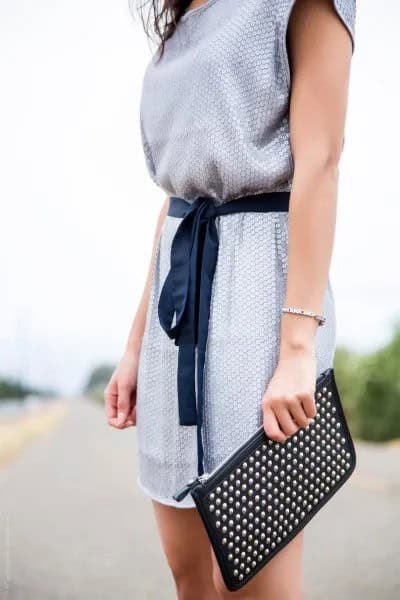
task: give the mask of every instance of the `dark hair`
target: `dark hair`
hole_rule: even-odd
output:
[[[155,38],[158,45],[159,59],[163,55],[165,42],[172,36],[180,19],[190,4],[192,0],[143,0],[138,2],[134,0],[128,0],[132,14],[137,11],[147,36],[151,39]]]

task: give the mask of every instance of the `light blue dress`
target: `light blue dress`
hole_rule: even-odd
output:
[[[211,196],[217,204],[241,197],[262,192],[291,190],[293,171],[288,115],[290,87],[290,73],[286,45],[286,31],[294,0],[210,0],[205,4],[186,13],[171,38],[166,42],[164,56],[157,62],[157,53],[151,58],[143,80],[140,119],[144,153],[150,176],[167,194],[178,196],[192,202],[199,196]],[[288,246],[288,212],[253,213],[248,212],[221,216],[216,219],[219,241],[218,261],[213,284],[204,380],[204,398],[203,429],[206,471],[210,472],[252,434],[262,423],[261,399],[278,361],[281,309],[285,298]],[[157,309],[160,292],[170,267],[171,244],[180,221],[177,217],[167,216],[163,225],[152,276],[151,294],[139,363],[137,394],[138,483],[145,493],[162,503],[180,507],[195,506],[190,496],[178,504],[172,498],[173,494],[197,473],[196,427],[179,425],[177,393],[177,347],[160,326]],[[334,297],[329,279],[324,298],[325,325],[316,331],[317,373],[333,365],[336,332]],[[338,17],[346,28],[354,45],[355,0],[332,0]]]

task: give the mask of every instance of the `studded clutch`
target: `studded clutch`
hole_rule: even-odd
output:
[[[278,443],[268,438],[262,426],[251,437],[211,473],[202,475],[191,481],[173,497],[179,502],[190,492],[202,518],[227,588],[232,591],[238,590],[260,571],[275,555],[293,539],[328,501],[352,474],[356,464],[356,456],[353,443],[346,421],[335,380],[333,368],[329,368],[317,377],[315,392],[317,414],[308,426],[300,429],[284,442]]]

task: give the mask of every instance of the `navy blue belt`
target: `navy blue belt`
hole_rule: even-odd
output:
[[[180,425],[197,426],[198,474],[203,474],[203,448],[201,431],[203,412],[203,379],[213,278],[217,261],[219,240],[215,220],[217,216],[241,212],[288,211],[290,192],[272,192],[242,197],[217,205],[211,197],[199,197],[191,204],[181,198],[170,196],[168,216],[182,218],[171,245],[170,268],[161,291],[158,307],[159,320],[162,327],[179,348],[178,357],[177,387]]]

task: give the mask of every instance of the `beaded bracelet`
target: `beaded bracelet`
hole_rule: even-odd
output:
[[[285,307],[284,307],[281,309],[283,313],[287,313],[298,314],[305,316],[311,317],[317,320],[319,325],[320,326],[324,324],[327,318],[322,315],[303,309],[299,308]]]

